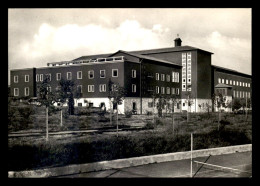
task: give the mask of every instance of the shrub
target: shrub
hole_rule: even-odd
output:
[[[154,114],[150,111],[146,111],[146,115],[151,116],[149,115],[153,115]]]
[[[131,118],[132,116],[132,111],[126,111],[125,114],[126,119],[127,118]]]
[[[144,127],[144,129],[154,129],[154,125],[151,121],[147,121],[147,122]]]
[[[156,126],[165,124],[159,119],[156,119],[155,124],[156,122]]]

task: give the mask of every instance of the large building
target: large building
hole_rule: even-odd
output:
[[[120,113],[130,110],[136,110],[138,114],[144,114],[149,111],[153,110],[152,94],[171,95],[175,95],[180,100],[175,106],[175,111],[180,112],[188,109],[187,101],[188,97],[193,103],[190,108],[190,112],[201,112],[206,111],[206,105],[211,105],[211,97],[216,91],[220,92],[230,100],[237,98],[251,98],[251,75],[249,75],[232,70],[212,65],[210,60],[213,53],[194,47],[181,45],[182,42],[180,38],[175,38],[175,47],[136,51],[124,51],[120,50],[114,53],[97,55],[83,56],[70,61],[56,62],[48,63],[47,67],[37,68],[19,69],[11,70],[11,95],[18,98],[27,97],[36,97],[37,91],[37,84],[43,81],[46,76],[49,76],[51,90],[54,91],[58,86],[61,79],[73,80],[76,82],[78,91],[81,92],[80,98],[75,100],[75,106],[96,106],[104,105],[109,109],[110,106],[108,96],[108,84],[109,80],[125,88],[127,93],[124,100],[123,104],[118,106]]]

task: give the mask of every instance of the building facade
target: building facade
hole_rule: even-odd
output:
[[[129,110],[135,110],[137,114],[144,114],[153,110],[153,100],[152,98],[154,94],[163,95],[175,95],[179,100],[175,106],[175,112],[181,112],[188,109],[192,112],[205,112],[205,105],[212,105],[211,100],[212,94],[216,91],[221,91],[226,96],[230,96],[229,99],[238,98],[251,98],[251,76],[236,71],[211,65],[211,56],[213,53],[190,46],[181,46],[181,38],[175,40],[175,47],[137,51],[124,51],[120,50],[114,53],[108,54],[85,56],[69,61],[48,63],[47,67],[11,70],[11,95],[18,98],[27,97],[37,97],[37,84],[41,83],[45,77],[49,77],[49,81],[51,92],[59,88],[59,81],[62,79],[75,81],[77,90],[80,92],[80,98],[74,100],[76,106],[90,106],[98,107],[103,104],[107,109],[111,109],[108,97],[109,93],[108,86],[108,82],[111,81],[118,84],[126,89],[126,95],[122,105],[119,105],[119,112],[122,113]],[[188,99],[193,103],[188,107]]]

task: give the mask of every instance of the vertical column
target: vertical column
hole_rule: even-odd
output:
[[[182,67],[183,65],[182,70],[182,91],[186,91],[186,78],[187,80],[186,76],[187,76],[186,70],[187,72],[186,65],[186,53],[182,53]]]
[[[191,85],[191,52],[188,52],[187,55],[187,87],[190,87],[186,89],[188,90],[186,91],[191,91],[191,87],[188,85]]]

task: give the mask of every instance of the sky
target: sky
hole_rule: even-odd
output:
[[[62,9],[34,9],[8,9],[8,76],[10,76],[10,70],[15,69],[38,67],[45,67],[50,62],[68,61],[82,56],[96,54],[113,53],[119,50],[124,50],[128,51],[161,48],[174,47],[174,40],[178,34],[182,41],[182,45],[188,45],[212,52],[212,64],[219,66],[236,70],[247,74],[251,74],[252,63],[251,60],[251,8],[192,8],[180,8],[176,9],[172,8],[116,8]],[[10,81],[8,77],[8,85]]]

